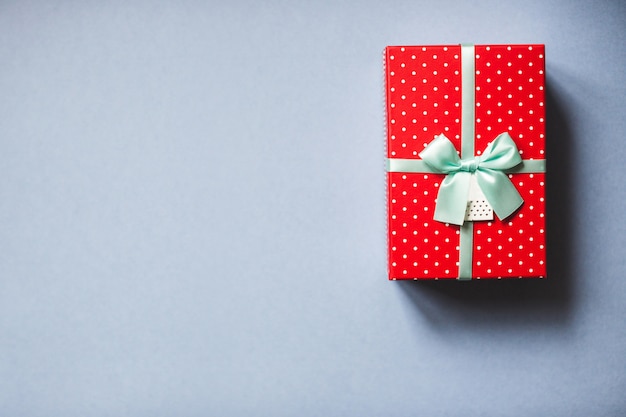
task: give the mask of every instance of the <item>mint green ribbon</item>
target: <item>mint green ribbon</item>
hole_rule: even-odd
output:
[[[437,221],[463,226],[470,187],[471,175],[475,176],[478,184],[495,213],[501,220],[511,216],[523,203],[523,199],[504,171],[513,168],[523,162],[518,149],[510,135],[506,132],[497,136],[495,140],[489,144],[481,155],[471,158],[461,159],[453,145],[446,136],[442,134],[436,137],[419,155],[424,162],[437,173],[447,174],[439,188],[434,217]]]

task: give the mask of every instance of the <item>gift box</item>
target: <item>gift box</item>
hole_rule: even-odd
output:
[[[389,46],[384,53],[386,112],[387,186],[389,279],[433,279],[546,278],[545,205],[545,70],[543,45],[457,45],[453,46]]]

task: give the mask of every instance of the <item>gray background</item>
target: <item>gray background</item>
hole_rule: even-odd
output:
[[[519,3],[447,1],[293,2],[106,2],[98,1],[0,2],[0,416],[459,416],[617,416],[626,414],[626,337],[625,186],[626,8],[622,1],[529,1]],[[547,57],[549,159],[549,281],[388,283],[386,273],[381,52],[386,44],[452,44],[461,43],[546,43]]]

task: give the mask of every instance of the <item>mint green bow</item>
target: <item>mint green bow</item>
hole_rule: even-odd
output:
[[[475,175],[478,184],[495,213],[501,220],[507,218],[522,205],[523,200],[519,193],[508,177],[503,171],[514,167],[522,162],[518,149],[509,134],[505,132],[501,134],[487,146],[482,155],[467,159],[461,159],[453,145],[447,137],[442,134],[438,136],[419,154],[423,161],[436,172],[447,174],[439,189],[434,217],[437,221],[459,225],[463,225],[469,195],[471,175]]]

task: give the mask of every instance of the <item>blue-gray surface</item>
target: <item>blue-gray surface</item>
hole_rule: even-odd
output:
[[[0,416],[531,416],[617,416],[626,414],[626,242],[624,136],[626,129],[626,8],[622,1],[527,1],[517,7],[501,1],[239,2],[53,2],[0,2]],[[460,43],[545,43],[547,50],[549,159],[549,281],[388,283],[386,273],[381,49],[387,44]]]

